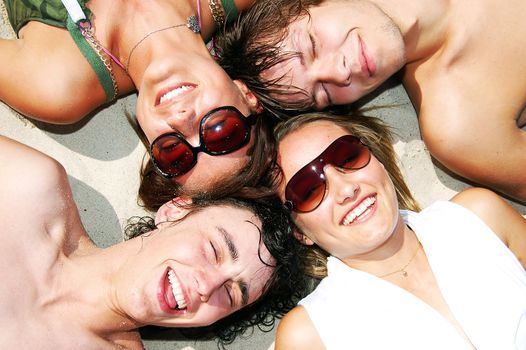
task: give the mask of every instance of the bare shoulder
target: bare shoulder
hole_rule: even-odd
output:
[[[55,216],[59,213],[63,213],[67,202],[72,201],[67,175],[61,164],[54,159],[26,145],[5,137],[0,137],[0,184],[0,208],[3,213],[10,213],[9,218],[25,217],[26,219],[41,220]]]
[[[0,197],[0,222],[3,227],[13,227],[14,231],[6,233],[12,235],[15,231],[26,236],[33,234],[39,235],[45,233],[62,244],[68,244],[70,252],[77,244],[78,240],[86,235],[81,223],[78,211],[72,195],[66,172],[60,163],[54,159],[28,146],[0,135]]]
[[[318,334],[306,310],[302,306],[298,306],[285,315],[285,316],[280,322],[277,329],[276,338],[275,349],[279,350],[288,349],[286,350],[301,349],[325,349],[321,339]]]
[[[0,189],[3,191],[15,191],[20,194],[24,192],[34,191],[39,189],[44,190],[49,187],[63,181],[66,177],[65,171],[61,164],[54,159],[35,149],[4,136],[0,136],[0,177],[4,186]],[[11,184],[11,186],[6,186],[6,184]]]
[[[501,232],[503,228],[507,226],[504,222],[513,218],[516,211],[498,195],[492,191],[481,188],[470,188],[459,193],[450,200],[470,210],[484,221],[505,242],[505,233]],[[519,217],[521,216],[517,213]]]
[[[471,211],[483,220],[510,249],[517,256],[524,266],[526,261],[526,219],[497,194],[489,190],[480,188],[471,188],[460,193],[453,197],[451,201],[463,206]]]
[[[516,217],[523,218],[520,214],[496,193],[490,190],[482,188],[469,188],[455,195],[451,200],[451,201],[468,209],[479,217],[499,235],[499,231],[502,226],[507,227],[506,221],[514,219]]]

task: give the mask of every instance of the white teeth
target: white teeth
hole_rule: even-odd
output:
[[[362,201],[362,203],[355,208],[349,213],[346,216],[343,220],[342,224],[344,225],[348,225],[353,222],[356,218],[363,214],[366,210],[376,202],[376,197],[368,197]]]
[[[170,91],[162,96],[161,95],[160,102],[158,103],[162,103],[175,97],[187,91],[192,89],[194,87],[185,85]]]
[[[170,284],[172,288],[172,292],[177,303],[177,308],[179,309],[183,309],[187,307],[184,297],[180,284],[173,270],[169,270],[168,275],[168,279]]]

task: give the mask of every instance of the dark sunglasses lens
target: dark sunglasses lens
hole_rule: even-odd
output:
[[[362,144],[358,138],[348,135],[338,138],[324,153],[326,158],[326,162],[340,168],[356,170],[364,167],[369,163],[370,157],[370,153],[367,147]]]
[[[285,195],[286,199],[292,202],[294,206],[293,209],[299,212],[306,212],[314,210],[322,201],[325,193],[325,182],[323,173],[320,174],[309,168],[303,168],[300,172],[296,173],[287,185]]]
[[[352,170],[357,170],[366,166],[370,160],[370,153],[368,148],[356,137],[350,135],[346,135],[339,138],[326,148],[324,152],[317,158],[303,168],[293,176],[287,185],[285,193],[286,200],[291,201],[294,205],[293,210],[300,212],[308,212],[316,209],[323,200],[325,194],[326,182],[324,173],[321,167],[325,164],[330,164],[336,167]]]
[[[179,176],[189,171],[194,166],[195,162],[194,156],[189,146],[175,135],[171,134],[169,135],[162,136],[156,140],[152,146],[152,156],[156,165],[160,171],[169,176]]]
[[[222,154],[232,152],[242,147],[249,140],[249,127],[244,116],[234,110],[226,109],[221,109],[214,112],[210,115],[202,126],[202,141],[208,152],[212,154]]]

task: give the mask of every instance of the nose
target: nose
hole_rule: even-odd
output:
[[[215,271],[210,270],[201,270],[197,272],[196,279],[196,288],[200,298],[201,302],[207,302],[213,293],[220,288],[221,288],[226,281],[226,279],[219,271]]]
[[[181,109],[176,111],[172,111],[170,114],[165,117],[165,124],[167,128],[167,132],[174,131],[178,132],[184,136],[190,144],[194,145],[194,146],[198,144],[199,121],[195,114],[192,110],[188,109]]]
[[[324,166],[324,168],[328,189],[328,195],[333,197],[334,203],[342,204],[349,200],[353,201],[357,197],[359,190],[359,184],[352,180],[352,176],[349,172],[349,170],[340,169],[331,165]]]
[[[324,59],[320,59],[316,60],[313,66],[313,75],[314,80],[323,83],[330,83],[339,86],[348,86],[351,82],[351,71],[348,66],[344,55],[338,53],[334,53]]]

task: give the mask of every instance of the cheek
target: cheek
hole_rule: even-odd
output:
[[[294,220],[295,223],[301,231],[302,234],[304,234],[309,238],[319,244],[318,235],[322,234],[322,230],[328,225],[328,221],[320,215],[308,215],[313,213],[306,214],[299,214]],[[316,212],[317,210],[313,211]]]
[[[235,83],[227,76],[221,73],[221,78],[215,78],[208,86],[208,87],[201,97],[200,106],[207,106],[207,111],[221,106],[234,106],[239,109],[242,113],[247,114],[249,111],[247,105],[245,104],[239,89]],[[219,77],[218,73],[215,77]]]
[[[196,315],[199,323],[208,325],[213,323],[229,315],[234,312],[229,308],[222,306],[225,300],[226,300],[224,295],[222,295],[224,289],[220,288],[208,301],[208,303],[202,305]]]

